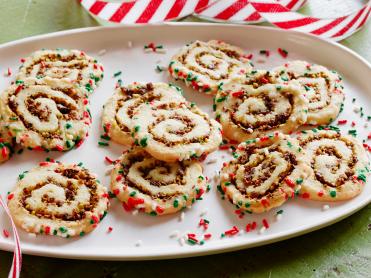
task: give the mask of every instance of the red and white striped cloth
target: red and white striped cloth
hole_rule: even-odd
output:
[[[80,0],[82,5],[86,9],[92,14],[104,20],[112,22],[126,24],[157,23],[181,18],[193,14],[200,17],[216,21],[225,21],[237,23],[257,23],[265,20],[278,27],[284,29],[299,31],[338,41],[350,36],[364,26],[370,14],[371,8],[371,0],[362,8],[355,12],[346,16],[328,19],[322,19],[311,16],[303,15],[295,11],[304,5],[307,0],[139,0],[125,1],[121,3],[97,0]]]
[[[171,20],[175,20],[192,14],[196,11],[201,11],[209,5],[220,0],[140,0],[126,1],[121,3],[105,1],[85,0],[80,0],[82,5],[86,9],[92,14],[102,19],[107,21],[125,24],[152,23],[156,23]]]
[[[19,278],[20,276],[22,261],[22,256],[19,238],[17,230],[10,213],[6,203],[2,198],[0,195],[0,204],[3,208],[9,219],[10,220],[13,232],[14,249],[12,265],[11,269],[8,276],[10,278]]]
[[[306,16],[296,12],[291,11],[282,5],[274,1],[257,1],[250,1],[250,3],[256,11],[270,23],[282,29],[293,30],[308,33],[325,38],[339,41],[348,37],[365,25],[369,17],[371,9],[371,1],[357,11],[346,16],[338,17],[339,18],[325,19],[318,18],[311,16]]]
[[[201,18],[213,21],[225,22],[244,23],[257,23],[265,21],[265,20],[255,9],[251,4],[249,0],[224,0],[222,1],[217,1],[211,4],[207,7],[200,11],[196,11],[195,15]],[[292,11],[295,11],[302,7],[306,2],[306,0],[277,0],[277,2]]]

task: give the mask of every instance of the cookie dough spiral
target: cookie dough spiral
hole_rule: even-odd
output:
[[[146,151],[156,158],[164,161],[173,162],[193,158],[200,158],[217,149],[222,141],[221,128],[219,124],[195,106],[191,104],[174,102],[167,102],[153,105],[149,104],[143,104],[138,108],[138,112],[135,118],[133,132],[136,140],[136,144],[144,147]]]
[[[224,166],[221,171],[221,189],[231,202],[239,208],[248,212],[261,213],[283,204],[288,198],[293,197],[295,192],[304,178],[309,174],[309,167],[302,159],[301,149],[296,140],[280,133],[257,139],[253,139],[240,144],[237,149],[237,158],[231,161]]]
[[[22,80],[29,77],[34,78],[40,78],[49,77],[59,79],[66,79],[78,83],[88,93],[92,93],[99,83],[103,78],[103,66],[100,64],[93,58],[89,56],[82,51],[78,50],[57,49],[55,50],[42,50],[36,51],[26,58],[25,58],[17,76],[17,80]]]
[[[174,213],[186,207],[190,207],[195,201],[200,198],[205,191],[206,187],[206,181],[202,173],[202,168],[200,163],[193,161],[189,161],[169,163],[154,158],[139,147],[136,147],[128,152],[124,153],[115,166],[111,175],[111,189],[120,201],[124,202],[124,208],[128,210],[136,209],[154,215],[162,215]]]
[[[169,66],[169,73],[176,79],[181,79],[189,86],[199,91],[212,94],[215,94],[221,85],[231,79],[237,77],[242,77],[245,73],[250,71],[252,67],[250,62],[241,49],[221,41],[212,40],[208,42],[196,41],[183,47],[172,59]]]
[[[28,232],[68,237],[82,235],[93,230],[106,214],[109,204],[107,191],[87,169],[74,165],[65,165],[58,163],[42,162],[39,167],[33,169],[28,172],[20,174],[15,190],[8,195],[8,206],[14,220],[17,225]]]
[[[182,96],[182,90],[178,87],[174,85],[163,83],[139,83],[134,83],[126,86],[118,87],[115,91],[114,95],[107,101],[104,107],[102,119],[102,125],[108,136],[115,142],[128,146],[132,145],[134,141],[132,137],[131,129],[133,126],[132,120],[136,113],[136,109],[143,103],[154,103],[160,101],[186,101]]]
[[[293,61],[274,69],[276,80],[277,82],[284,83],[290,82],[294,80],[298,81],[302,88],[303,94],[309,101],[308,108],[307,123],[313,125],[325,125],[331,123],[338,115],[342,104],[344,100],[343,84],[341,76],[337,73],[326,68],[320,65],[313,64],[303,61]]]
[[[222,92],[220,90],[215,98],[216,117],[220,122],[223,127],[223,132],[227,138],[241,142],[251,138],[255,138],[261,136],[277,131],[285,133],[289,133],[295,129],[306,121],[307,101],[301,94],[300,87],[293,85],[280,85],[268,84],[255,86],[242,84],[246,80],[237,79],[223,86]]]
[[[306,131],[298,137],[300,145],[305,150],[305,159],[311,165],[312,173],[308,178],[303,181],[301,190],[302,196],[313,200],[332,201],[338,201],[350,199],[358,195],[362,190],[369,174],[369,161],[366,153],[363,147],[355,138],[329,130],[319,130],[315,129],[314,131]]]
[[[75,85],[68,81],[48,78],[42,79],[27,79],[10,86],[0,97],[3,117],[8,126],[10,133],[16,138],[17,142],[25,147],[42,149],[63,151],[71,149],[76,144],[80,144],[87,135],[91,121],[90,113],[87,107],[88,100],[84,96],[83,92]]]

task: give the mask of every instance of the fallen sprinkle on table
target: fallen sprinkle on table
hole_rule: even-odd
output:
[[[5,238],[8,238],[10,235],[9,231],[5,229],[3,229],[3,234]]]

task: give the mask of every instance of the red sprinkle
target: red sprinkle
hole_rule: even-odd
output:
[[[295,186],[295,184],[290,178],[286,177],[285,180],[286,183],[289,187],[294,188]]]
[[[8,238],[10,235],[9,231],[5,229],[3,229],[3,234],[5,238]]]
[[[204,239],[207,240],[211,238],[212,236],[212,234],[208,233],[209,234],[204,234]]]
[[[371,139],[371,132],[370,132],[367,137],[369,139]]]
[[[265,207],[269,206],[269,201],[266,199],[262,199],[261,202],[261,204]]]
[[[113,228],[112,227],[108,227],[107,233],[108,231],[108,233],[112,232]]]
[[[351,125],[353,128],[356,124],[354,121],[352,121]]]
[[[20,60],[21,63],[24,63],[25,61],[24,57],[23,59],[22,57]]]
[[[122,175],[118,175],[116,178],[117,183],[118,182],[122,180],[123,176]]]
[[[234,97],[239,97],[244,95],[244,92],[242,91],[236,91],[238,92],[233,92],[232,95]]]
[[[245,232],[250,232],[251,230],[251,225],[249,222],[246,226],[245,230],[247,231]]]
[[[254,221],[251,226],[251,229],[254,230],[256,229],[257,225],[258,224]]]
[[[19,93],[23,88],[23,85],[22,84],[18,86],[15,90],[15,94]]]
[[[44,233],[46,234],[50,234],[51,229],[50,226],[46,226],[44,229]]]
[[[307,199],[310,197],[310,194],[306,192],[305,192],[302,194],[302,198]]]
[[[40,166],[44,167],[42,166],[48,166],[49,164],[49,162],[40,162],[39,165]]]
[[[120,192],[120,190],[119,189],[115,189],[111,192],[113,192],[113,194],[117,196]]]
[[[323,191],[320,191],[316,194],[320,197],[322,197],[324,195]]]
[[[7,147],[3,147],[1,150],[1,154],[3,158],[7,158],[8,156],[8,148]]]
[[[164,212],[164,209],[162,207],[158,206],[156,208],[156,212],[160,214]]]
[[[64,150],[63,146],[59,145],[58,144],[55,148],[56,150],[62,152]]]
[[[264,218],[262,221],[263,226],[267,229],[269,228],[269,224],[267,220]]]
[[[32,149],[35,151],[44,151],[44,150],[41,146],[37,146]]]
[[[108,163],[112,164],[115,162],[113,160],[106,156],[105,159],[105,161],[109,162]]]
[[[339,120],[338,123],[338,125],[342,125],[347,123],[347,120]]]
[[[278,48],[278,51],[280,55],[284,58],[286,58],[288,54],[287,51],[283,50],[282,48]]]
[[[228,230],[224,232],[225,235],[232,236],[238,233],[239,232],[239,228],[238,230],[237,226],[233,226],[232,229]]]
[[[99,218],[96,216],[94,215],[91,217],[94,223],[99,223]]]
[[[14,195],[13,193],[12,193],[8,195],[7,198],[9,200],[13,199]]]
[[[262,142],[270,140],[269,139],[269,137],[267,136],[263,136],[265,137],[261,137],[259,140]]]

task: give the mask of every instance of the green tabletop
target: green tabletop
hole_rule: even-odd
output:
[[[163,277],[203,277],[207,276],[220,277],[371,277],[371,232],[368,227],[371,222],[371,204],[367,207],[350,217],[336,224],[318,231],[292,239],[266,246],[230,253],[194,258],[144,262],[119,262],[85,261],[56,259],[30,256],[24,256],[22,277]],[[80,5],[77,0],[0,0],[0,43],[6,42],[34,35],[74,28],[99,25]],[[371,61],[371,27],[369,23],[365,28],[342,43]],[[12,253],[0,251],[0,277],[6,277],[11,264]],[[303,13],[319,12],[312,4],[303,9]],[[351,1],[343,0],[343,4],[347,4]],[[191,17],[185,20],[197,20]]]

